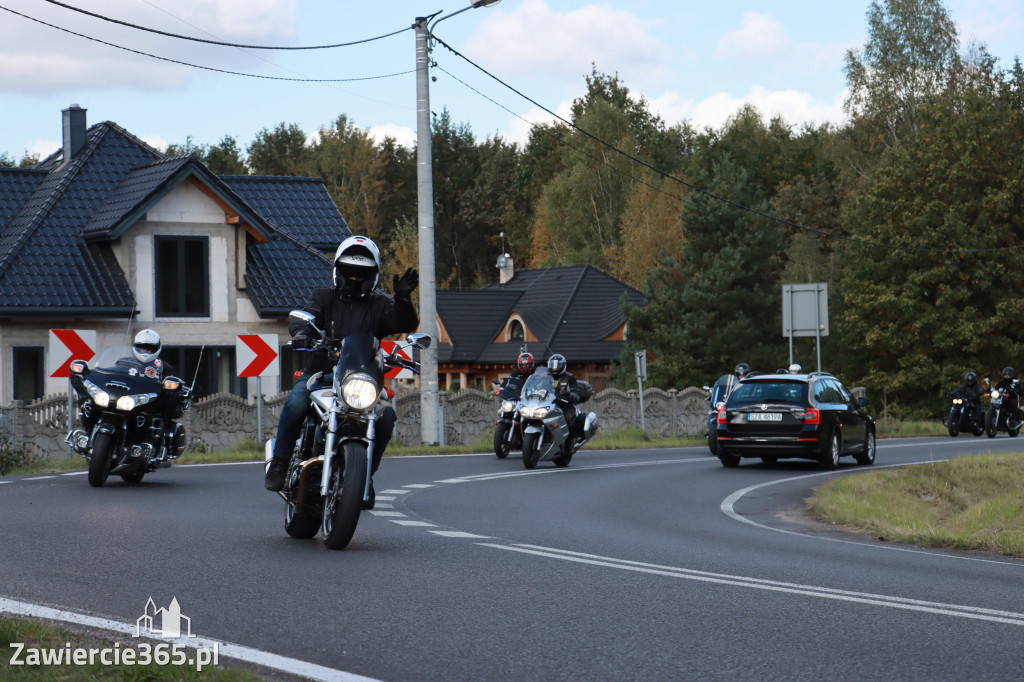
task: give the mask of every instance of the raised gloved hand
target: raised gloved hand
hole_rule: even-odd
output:
[[[397,274],[393,276],[393,288],[396,298],[403,300],[410,300],[411,294],[418,285],[418,272],[410,267],[406,271],[400,278]]]
[[[298,335],[293,338],[291,342],[291,346],[293,350],[310,350],[313,346],[312,339],[304,335]]]

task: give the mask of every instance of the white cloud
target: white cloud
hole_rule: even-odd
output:
[[[38,156],[39,159],[43,159],[51,154],[61,148],[63,142],[51,140],[35,139],[28,144],[25,151],[30,155]],[[16,154],[17,157],[20,162],[21,154]]]
[[[417,141],[417,132],[409,127],[398,126],[392,123],[387,124],[372,126],[367,129],[368,134],[373,140],[379,144],[387,137],[393,137],[399,144],[408,148],[415,148]]]
[[[744,13],[742,17],[742,28],[726,33],[719,41],[716,53],[719,58],[762,58],[786,53],[789,42],[784,25],[769,14]]]
[[[476,34],[466,41],[464,52],[472,59],[513,77],[533,76],[539,73],[548,79],[554,77],[577,82],[590,72],[593,62],[601,72],[624,74],[635,71],[637,81],[644,72],[661,69],[664,58],[669,53],[648,31],[656,24],[641,19],[628,11],[614,10],[604,5],[590,5],[566,12],[552,11],[545,0],[525,0],[512,12],[502,12],[500,7],[491,9]]]
[[[698,128],[709,127],[718,129],[746,103],[754,105],[766,120],[776,115],[795,128],[805,123],[818,124],[828,122],[839,123],[845,120],[842,103],[846,96],[845,91],[832,102],[818,101],[809,94],[793,90],[782,90],[770,91],[760,86],[753,86],[745,96],[737,97],[725,92],[717,93],[698,101],[686,98],[676,92],[668,92],[657,98],[648,100],[651,110],[659,115],[667,125],[674,125],[685,120]]]
[[[534,107],[520,118],[513,118],[507,125],[507,132],[503,135],[508,142],[513,142],[523,146],[528,143],[531,130],[538,125],[555,123],[558,119],[541,108]],[[562,101],[554,111],[558,116],[567,121],[571,121],[572,101]]]

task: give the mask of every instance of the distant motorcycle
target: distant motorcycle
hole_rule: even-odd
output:
[[[968,400],[961,389],[957,389],[946,394],[952,398],[952,404],[945,421],[950,437],[956,437],[962,432],[969,432],[976,436],[981,436],[985,431],[985,416],[980,407]]]
[[[524,384],[519,405],[519,411],[523,435],[523,462],[526,469],[534,469],[540,461],[553,461],[558,468],[568,466],[575,452],[596,435],[598,428],[598,415],[594,412],[576,414],[578,419],[584,419],[583,436],[571,437],[562,406],[555,393],[555,381],[545,367],[538,367]],[[592,389],[587,382],[579,381],[582,405],[592,396]]]
[[[512,450],[521,450],[523,441],[518,412],[518,404],[525,379],[522,375],[507,378],[501,385],[495,394],[500,400],[493,440],[494,452],[499,459],[505,459]]]
[[[84,360],[75,360],[70,363],[71,383],[77,396],[80,423],[89,427],[70,430],[65,441],[89,462],[88,483],[95,487],[102,487],[111,473],[118,474],[127,483],[139,483],[146,473],[170,466],[170,461],[179,457],[184,449],[184,430],[179,422],[172,429],[165,419],[165,414],[170,413],[176,420],[190,404],[191,391],[180,378],[171,376],[160,379],[146,375],[144,366],[133,358],[129,347],[117,347],[104,350],[91,368]]]
[[[994,438],[1000,430],[1006,431],[1010,437],[1017,437],[1023,424],[1007,399],[1007,389],[995,387],[991,390],[989,406],[985,416],[985,433],[990,438]]]
[[[404,344],[397,344],[390,354],[385,353],[374,335],[361,333],[337,340],[314,326],[312,315],[304,311],[291,311],[290,320],[311,326],[317,335],[311,351],[325,349],[336,366],[327,378],[318,373],[307,379],[311,392],[310,406],[286,472],[284,488],[278,493],[285,501],[285,531],[294,538],[312,538],[319,530],[328,549],[344,549],[353,537],[364,503],[370,503],[372,466],[376,422],[384,407],[381,403],[391,395],[384,385],[385,371],[398,366],[419,373],[419,363],[402,358],[397,351],[410,347],[427,348],[432,340],[425,334],[410,334]],[[266,469],[270,466],[274,443],[273,438],[266,443]]]

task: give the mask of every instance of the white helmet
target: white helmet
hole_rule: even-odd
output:
[[[155,330],[149,329],[142,329],[135,337],[132,349],[133,353],[138,360],[143,363],[149,363],[159,357],[162,348],[160,336]]]
[[[802,367],[799,363],[794,363],[789,366],[788,371],[792,374],[802,374]]]
[[[349,298],[364,298],[375,288],[379,279],[381,264],[379,249],[371,239],[363,236],[352,236],[342,241],[337,250],[334,261],[334,284],[343,296]]]

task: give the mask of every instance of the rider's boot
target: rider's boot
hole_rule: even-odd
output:
[[[265,489],[272,491],[282,491],[288,466],[287,462],[273,458],[266,473],[265,480]]]

